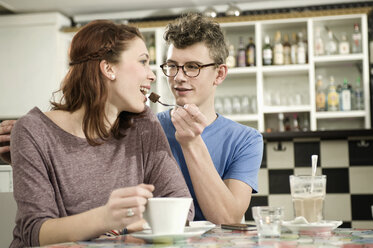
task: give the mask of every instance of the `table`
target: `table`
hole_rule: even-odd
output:
[[[283,233],[279,239],[258,239],[256,231],[235,231],[227,230],[217,227],[208,231],[201,236],[177,241],[173,243],[157,244],[151,244],[147,243],[143,240],[135,238],[130,235],[120,236],[102,239],[72,243],[59,244],[48,246],[48,248],[74,248],[97,247],[176,247],[180,247],[184,248],[189,247],[212,247],[216,248],[233,247],[254,247],[258,248],[271,247],[281,248],[294,247],[332,247],[355,248],[373,248],[373,230],[345,228],[338,228],[329,234],[319,235],[301,235],[289,233]]]

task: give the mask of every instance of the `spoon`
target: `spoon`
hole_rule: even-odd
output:
[[[149,95],[148,99],[153,102],[155,103],[157,102],[164,106],[171,107],[181,107],[182,109],[182,106],[180,106],[176,104],[177,105],[173,104],[169,104],[163,103],[160,101],[159,100],[160,96],[157,94],[153,92]]]

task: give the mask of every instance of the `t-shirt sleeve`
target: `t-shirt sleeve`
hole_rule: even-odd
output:
[[[42,223],[49,218],[53,218],[58,217],[58,211],[55,199],[55,194],[50,182],[41,147],[42,136],[40,132],[41,127],[37,123],[33,123],[33,118],[21,118],[15,125],[12,131],[11,138],[11,156],[13,168],[13,172],[14,196],[18,207],[16,219],[17,228],[19,229],[20,238],[25,246],[39,246],[39,233]]]
[[[161,126],[158,120],[154,116],[149,123],[150,127],[146,127],[142,136],[144,147],[144,154],[146,167],[145,172],[145,183],[153,184],[156,187],[153,193],[155,197],[186,197],[191,198],[191,196],[184,178],[178,165],[171,152],[167,139]],[[192,203],[187,220],[193,220],[194,216],[194,207]]]
[[[261,164],[263,153],[263,139],[261,134],[257,131],[252,129],[248,135],[243,139],[239,143],[238,141],[235,153],[227,170],[224,174],[223,179],[236,179],[244,182],[250,186],[253,190],[253,194],[258,192],[258,174]]]

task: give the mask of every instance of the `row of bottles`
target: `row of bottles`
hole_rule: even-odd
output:
[[[229,54],[227,58],[226,63],[229,68],[238,67],[254,66],[256,65],[255,44],[252,37],[249,38],[249,41],[245,48],[243,37],[239,37],[239,46],[236,54],[235,49],[233,44],[228,45]]]
[[[276,116],[272,115],[272,118],[269,118],[265,121],[268,121],[266,131],[267,133],[274,132],[296,131],[308,131],[310,130],[310,126],[309,119],[308,115],[303,113],[278,113]]]
[[[285,34],[282,41],[281,31],[277,31],[275,35],[274,43],[273,47],[271,44],[269,35],[265,35],[264,41],[263,52],[263,65],[277,65],[300,64],[307,64],[307,41],[303,37],[303,33],[299,31],[298,36],[296,33],[292,33],[292,39],[290,43],[288,34]]]
[[[229,115],[234,114],[252,114],[257,113],[257,100],[255,95],[250,96],[246,95],[238,96],[237,95],[233,96],[215,97],[215,109],[217,113]]]
[[[363,90],[360,81],[360,76],[356,80],[356,85],[354,89],[345,77],[343,84],[336,85],[335,81],[333,76],[330,76],[330,81],[328,87],[324,88],[323,83],[322,77],[323,76],[319,75],[316,84],[316,111],[341,111],[360,110],[364,110],[364,99]]]
[[[327,55],[343,54],[358,53],[362,53],[362,37],[359,26],[356,22],[354,25],[354,30],[351,36],[351,41],[345,32],[341,33],[341,38],[338,40],[332,30],[328,28],[327,34],[327,38],[323,39],[321,35],[321,27],[316,27],[315,39],[314,50],[316,56]]]

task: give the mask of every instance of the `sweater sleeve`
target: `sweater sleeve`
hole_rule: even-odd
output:
[[[159,197],[186,197],[191,198],[189,190],[179,167],[171,152],[167,139],[157,118],[152,115],[145,125],[143,130],[141,130],[142,134],[143,149],[145,161],[145,183],[153,184],[155,187],[154,196]],[[194,206],[192,203],[188,216],[188,220],[192,221],[194,217]]]
[[[13,170],[14,196],[18,206],[16,220],[16,229],[14,233],[16,242],[21,242],[20,246],[39,246],[39,234],[40,228],[43,222],[48,219],[58,217],[59,214],[55,199],[55,194],[49,178],[45,157],[43,156],[41,127],[36,119],[29,116],[25,116],[17,121],[11,135],[11,151]]]

